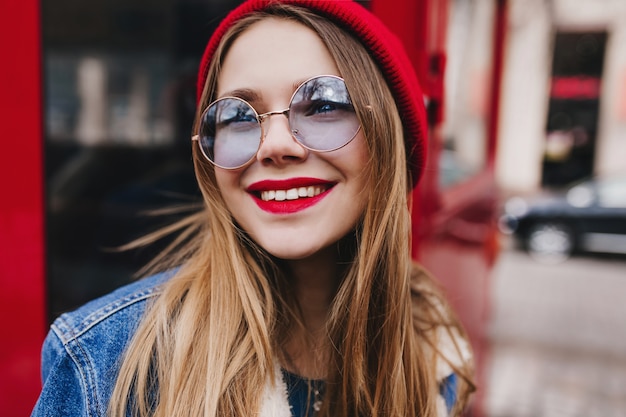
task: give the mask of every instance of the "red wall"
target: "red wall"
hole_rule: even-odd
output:
[[[40,389],[39,362],[40,350],[46,328],[44,289],[43,200],[41,57],[39,12],[39,2],[35,0],[4,0],[0,16],[2,63],[0,67],[1,98],[0,111],[1,140],[0,165],[0,298],[0,326],[2,333],[0,348],[0,413],[5,417],[29,415]]]

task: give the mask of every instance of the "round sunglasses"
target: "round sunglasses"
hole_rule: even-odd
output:
[[[258,114],[249,102],[237,97],[223,97],[211,103],[201,115],[198,134],[191,139],[198,142],[202,153],[213,164],[224,169],[235,169],[243,167],[254,158],[265,136],[263,122],[271,116],[280,115],[287,117],[292,137],[305,148],[317,152],[329,152],[347,145],[356,135],[361,127],[343,79],[332,75],[320,75],[304,81],[294,92],[287,109]]]

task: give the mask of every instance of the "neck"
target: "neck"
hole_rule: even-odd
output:
[[[328,356],[326,352],[328,348],[327,344],[326,323],[330,307],[339,285],[341,270],[339,265],[337,252],[335,247],[331,246],[306,259],[288,261],[287,266],[293,289],[301,310],[303,327],[295,327],[291,329],[292,336],[287,344],[287,353],[290,359],[289,370],[308,378],[320,379],[325,377],[326,366],[320,364],[326,364]]]
[[[331,246],[305,259],[289,261],[288,268],[294,291],[302,312],[305,327],[312,333],[323,331],[329,309],[338,287],[341,272],[338,263],[338,258],[335,248]]]

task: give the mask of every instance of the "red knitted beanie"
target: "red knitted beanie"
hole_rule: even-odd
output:
[[[217,47],[227,30],[236,22],[250,13],[264,9],[269,4],[278,2],[303,7],[319,15],[327,18],[359,40],[363,44],[379,67],[385,78],[397,104],[404,129],[408,166],[415,186],[418,182],[424,169],[427,146],[427,128],[426,115],[421,88],[409,59],[399,39],[373,14],[357,3],[349,0],[248,0],[235,9],[222,21],[209,40],[202,58],[198,75],[197,98],[199,102],[205,84],[209,66]]]

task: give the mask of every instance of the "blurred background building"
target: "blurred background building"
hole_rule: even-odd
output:
[[[501,101],[501,111],[496,171],[498,182],[505,191],[518,192],[531,192],[543,187],[558,187],[583,178],[596,175],[605,176],[626,171],[626,47],[626,2],[621,0],[509,0],[507,39]]]

